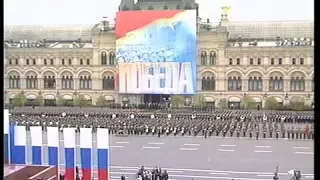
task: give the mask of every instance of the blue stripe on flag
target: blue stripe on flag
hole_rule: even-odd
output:
[[[108,153],[108,149],[98,149],[98,169],[108,169],[109,167]]]
[[[91,149],[89,148],[81,148],[81,162],[82,168],[90,170],[91,168]]]
[[[65,153],[66,167],[67,169],[71,168],[75,168],[75,149],[73,148],[65,148]]]
[[[56,147],[48,147],[49,164],[51,166],[58,166],[58,148]]]
[[[38,146],[32,146],[32,164],[35,165],[42,165],[42,147]]]

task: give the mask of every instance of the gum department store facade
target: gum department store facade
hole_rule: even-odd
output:
[[[197,64],[198,94],[203,94],[207,104],[217,104],[221,98],[225,98],[236,106],[245,95],[251,96],[258,103],[263,103],[267,97],[274,96],[279,103],[288,104],[293,98],[303,98],[307,104],[312,104],[314,95],[313,87],[314,67],[313,33],[314,25],[312,21],[272,22],[223,22],[219,24],[205,23],[198,23],[198,55]],[[139,103],[144,101],[143,95],[119,94],[116,89],[117,62],[115,52],[115,28],[105,20],[95,25],[82,26],[56,27],[28,26],[15,26],[5,27],[5,100],[7,104],[17,94],[23,91],[28,101],[33,101],[40,93],[45,100],[46,104],[54,103],[58,95],[70,101],[78,94],[82,95],[94,104],[101,95],[105,97],[107,101],[119,103],[126,102]],[[122,0],[119,10],[162,9],[197,9],[199,5],[189,0],[187,4],[184,0],[177,1],[145,0],[141,0],[135,4],[130,0]],[[186,100],[191,100],[192,97],[185,96]]]

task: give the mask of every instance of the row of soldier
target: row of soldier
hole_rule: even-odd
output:
[[[195,113],[178,112],[171,114],[159,112],[160,113],[148,112],[125,112],[121,111],[105,112],[100,111],[88,113],[77,110],[62,112],[47,112],[45,115],[43,111],[37,111],[30,111],[26,114],[22,111],[11,111],[11,116],[10,120],[15,123],[22,124],[27,126],[38,125],[42,125],[43,127],[50,126],[69,127],[76,127],[78,130],[82,127],[92,127],[94,130],[98,127],[105,127],[110,129],[110,133],[114,134],[135,135],[151,135],[160,137],[172,135],[189,136],[204,136],[205,138],[213,136],[245,137],[278,138],[313,139],[313,134],[312,121],[307,119],[303,116],[294,116],[288,113],[282,112],[280,114],[264,113],[265,114],[251,111],[240,111],[218,110],[214,113],[203,113],[193,112]],[[307,122],[311,125],[301,125],[295,126],[290,122],[297,122],[298,120],[302,122]],[[313,118],[313,114],[305,112],[305,116]]]

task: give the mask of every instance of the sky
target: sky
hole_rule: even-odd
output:
[[[103,17],[108,17],[112,22],[121,0],[4,0],[4,25],[49,25],[82,24],[95,24],[101,21]],[[275,21],[298,20],[314,20],[314,0],[196,0],[199,5],[200,16],[203,20],[209,18],[211,22],[219,22],[221,13],[221,6],[227,5],[232,7],[230,18],[231,21]]]

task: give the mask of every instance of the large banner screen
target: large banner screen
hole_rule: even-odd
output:
[[[117,13],[116,22],[116,47],[119,70],[119,92],[123,93],[142,94],[140,93],[151,94],[196,94],[196,63],[197,53],[196,20],[196,10],[165,10],[163,11],[126,11]]]

